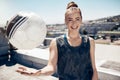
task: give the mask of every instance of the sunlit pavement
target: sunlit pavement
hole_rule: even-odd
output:
[[[19,66],[23,66],[24,65],[16,64],[11,66],[7,66],[13,63],[7,63],[7,65],[4,65],[0,67],[0,80],[59,80],[55,77],[51,76],[29,76],[23,75],[15,71],[17,70]]]
[[[95,54],[96,64],[99,75],[100,80],[120,80],[120,46],[114,45],[108,45],[100,44],[96,44]]]
[[[44,67],[47,63],[49,56],[49,49],[42,49],[36,48],[32,50],[18,50],[16,55],[16,52],[12,52],[12,57],[13,61],[16,60],[19,64],[12,64],[12,66],[8,65],[10,66],[4,66],[7,64],[2,65],[0,68],[1,69],[0,72],[0,76],[3,76],[0,79],[1,80],[18,80],[16,79],[22,80],[26,80],[29,78],[27,77],[23,77],[23,75],[21,75],[15,72],[15,69],[19,66],[20,66],[20,63],[25,65],[31,67],[38,69]],[[96,44],[95,54],[96,64],[98,72],[99,78],[101,80],[120,80],[120,46],[110,45],[108,45]],[[42,79],[43,77],[40,80],[44,80],[48,80],[48,78],[48,76],[45,76],[44,78],[46,77],[47,79]],[[34,77],[34,79],[32,78],[28,79],[31,80],[38,80],[38,79]],[[53,78],[55,79],[50,79],[49,80],[57,80],[56,78],[52,77]],[[5,75],[8,75],[9,78],[4,78],[8,76]],[[15,74],[10,74],[13,73]],[[13,76],[15,77],[10,77]],[[52,76],[49,76],[50,77]],[[21,77],[23,78],[20,78]]]

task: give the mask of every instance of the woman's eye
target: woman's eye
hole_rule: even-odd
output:
[[[69,20],[67,21],[71,21],[73,20]]]
[[[78,19],[80,18],[76,19],[78,21],[81,19]]]

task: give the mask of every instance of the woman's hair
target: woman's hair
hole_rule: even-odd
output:
[[[74,2],[73,1],[69,3],[68,2],[66,10],[70,9],[71,8],[75,8],[75,7],[79,9],[80,15],[82,20],[82,14],[80,8],[78,8],[78,5]],[[65,15],[65,19],[66,17],[68,11],[66,11]]]
[[[69,9],[71,7],[78,7],[78,6],[75,2],[71,2],[67,4],[67,9]]]

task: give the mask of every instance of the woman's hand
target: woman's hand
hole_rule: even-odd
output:
[[[33,76],[39,76],[41,71],[39,70],[35,70],[30,68],[22,67],[17,67],[19,68],[15,71],[24,75]]]

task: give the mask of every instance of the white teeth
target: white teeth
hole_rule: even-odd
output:
[[[77,29],[79,27],[75,26],[70,27],[73,29]]]

